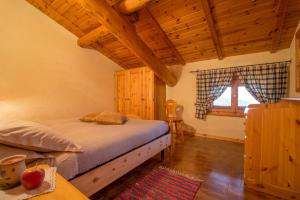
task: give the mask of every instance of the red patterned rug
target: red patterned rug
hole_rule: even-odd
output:
[[[200,180],[183,174],[173,170],[163,167],[159,167],[154,169],[147,175],[137,182],[133,187],[119,195],[115,200],[176,200],[191,200],[195,199],[197,192],[201,185],[201,181]]]

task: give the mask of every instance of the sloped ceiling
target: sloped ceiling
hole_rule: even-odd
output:
[[[197,61],[230,56],[265,51],[270,51],[274,52],[280,49],[289,47],[300,18],[300,0],[152,0],[146,7],[133,14],[124,16],[135,26],[138,35],[153,52],[156,57],[164,64],[169,66]],[[80,38],[94,30],[102,26],[94,15],[84,9],[77,0],[26,0],[30,3]],[[125,68],[132,68],[145,66],[145,63],[139,58],[112,34],[109,32],[100,37],[92,44],[89,47],[97,50],[118,64]],[[110,5],[117,10],[117,4],[121,0],[107,0]]]

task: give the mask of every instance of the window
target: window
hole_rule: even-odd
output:
[[[211,114],[215,115],[230,116],[235,116],[240,117],[244,116],[244,109],[250,104],[259,104],[259,102],[249,93],[245,87],[245,86],[241,85],[239,80],[236,78],[234,78],[230,87],[228,87],[220,97],[213,102],[213,106],[212,109]]]

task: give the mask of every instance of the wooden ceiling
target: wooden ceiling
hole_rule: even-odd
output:
[[[105,0],[26,0],[39,9],[78,37],[78,44],[83,47],[92,48],[97,50],[124,68],[133,68],[148,65],[168,66],[216,58],[222,59],[224,57],[264,51],[274,52],[280,49],[289,47],[300,18],[300,0],[294,0],[152,0],[143,8],[129,15],[121,14],[119,10],[123,0],[106,0],[107,5],[111,7],[133,26],[138,36],[145,44],[148,52],[152,51],[153,59],[158,59],[155,63],[139,54],[130,38],[125,42],[122,34],[118,36],[120,30],[111,30],[110,24],[105,24],[105,15],[102,19],[98,9],[88,9],[81,3],[87,1],[94,5]]]

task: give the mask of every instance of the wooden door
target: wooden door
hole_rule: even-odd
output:
[[[128,70],[128,77],[127,81],[128,81],[129,88],[126,88],[126,90],[129,90],[130,98],[130,102],[129,111],[125,113],[135,115],[141,117],[142,117],[142,74],[142,69],[140,68],[136,68],[134,69]]]
[[[142,99],[142,107],[141,105],[142,112],[142,116],[140,116],[144,119],[154,119],[154,73],[147,67],[146,67],[142,69],[143,78],[142,85],[142,96],[141,101]]]

